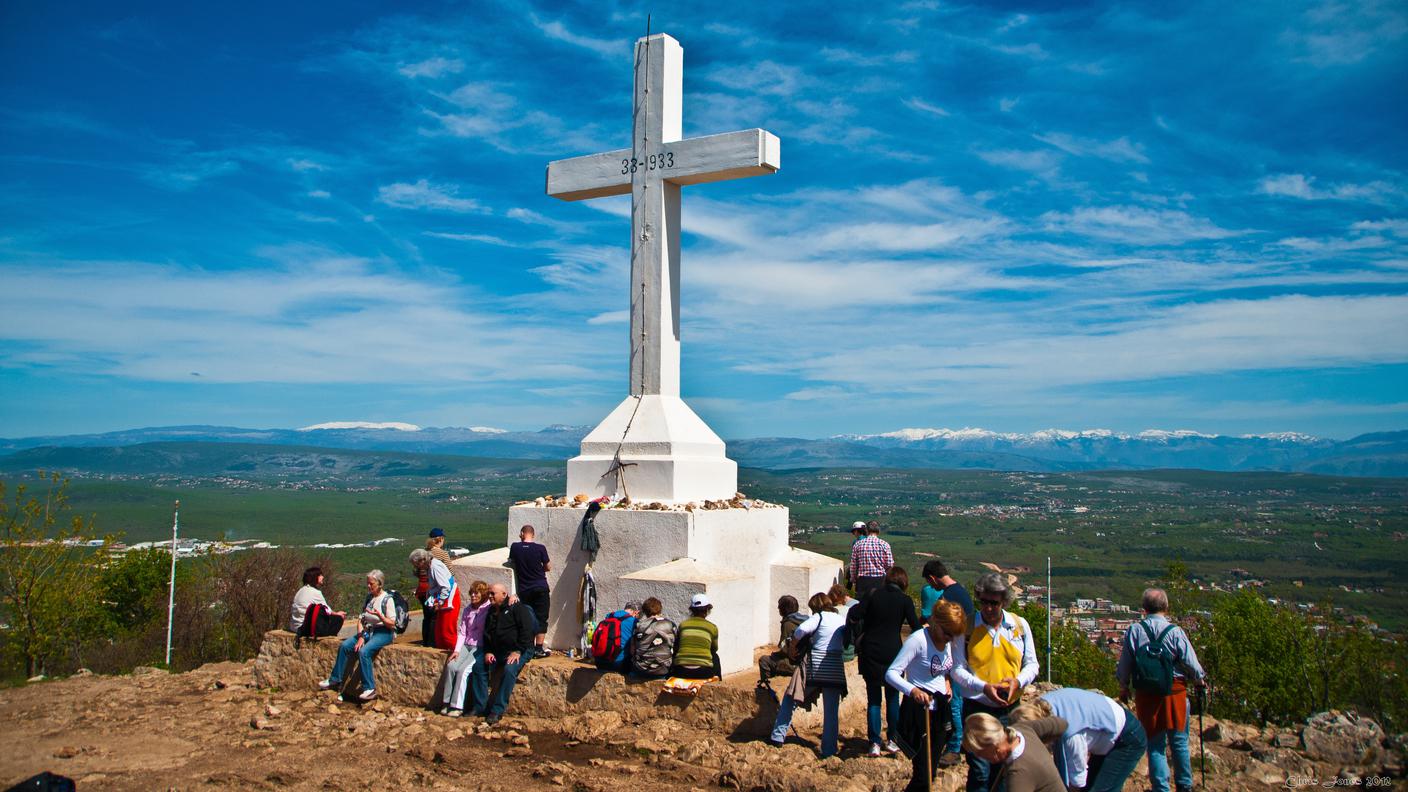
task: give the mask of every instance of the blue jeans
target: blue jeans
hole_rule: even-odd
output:
[[[842,692],[841,688],[825,687],[820,689],[823,708],[823,722],[820,757],[824,759],[836,754],[839,732],[839,708]],[[775,743],[783,743],[790,728],[796,701],[790,696],[783,694],[770,738]]]
[[[343,640],[340,645],[337,658],[329,678],[334,688],[341,686],[347,666],[353,655],[357,655],[362,681],[362,691],[375,689],[373,670],[373,658],[385,646],[393,642],[394,634],[390,629],[379,628],[373,631],[360,650],[356,649],[356,644],[362,633],[357,633]]]
[[[1125,725],[1110,752],[1102,757],[1092,755],[1087,780],[1087,792],[1120,792],[1126,780],[1137,766],[1140,757],[1146,753],[1147,741],[1145,731],[1135,715],[1124,707]],[[1063,757],[1065,752],[1057,751],[1058,755]],[[1191,770],[1188,784],[1191,785]]]
[[[1181,790],[1192,788],[1193,782],[1187,725],[1187,717],[1185,717],[1185,728],[1180,731],[1167,730],[1155,735],[1147,737],[1148,751],[1148,763],[1150,782],[1153,792],[1169,792],[1169,769],[1166,751],[1171,745],[1175,764],[1174,773],[1176,787]]]
[[[495,668],[501,668],[503,672],[499,687],[488,702],[487,711],[477,711],[473,714],[501,715],[506,711],[510,696],[520,673],[528,661],[528,654],[523,652],[517,663],[507,663],[508,654],[495,654],[493,663],[484,662],[475,664],[475,668],[483,675],[484,690],[487,698],[487,686],[488,676]],[[472,679],[476,672],[471,670],[472,683],[477,698],[478,683]],[[477,706],[480,700],[476,699]]]
[[[884,703],[888,739],[893,741],[898,734],[899,714],[899,691],[883,682],[883,677],[865,676],[867,698],[867,737],[872,744],[881,744],[882,708],[882,698]]]
[[[945,751],[953,753],[961,753],[961,746],[963,735],[963,697],[955,691],[952,696],[950,704],[952,721],[952,727],[949,739]]]

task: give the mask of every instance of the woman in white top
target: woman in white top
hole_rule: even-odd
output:
[[[840,700],[846,693],[846,685],[844,659],[845,621],[837,612],[829,596],[824,593],[815,593],[807,603],[813,615],[796,627],[790,645],[794,648],[806,640],[810,646],[806,671],[806,688],[803,697],[809,700],[819,692],[823,705],[823,724],[820,756],[824,759],[836,754],[839,734],[839,712]],[[773,745],[781,745],[787,736],[796,702],[791,685],[782,698],[770,738]]]
[[[955,602],[941,600],[934,605],[925,628],[911,633],[886,671],[885,682],[905,695],[899,711],[899,745],[912,759],[912,775],[906,790],[912,792],[928,789],[937,769],[936,759],[942,755],[951,725],[951,708],[952,685],[949,676],[955,665],[949,645],[953,638],[963,635],[966,629],[966,617],[962,606]]]
[[[344,672],[353,655],[357,655],[362,681],[362,691],[358,698],[363,701],[370,701],[376,697],[373,669],[373,659],[380,650],[394,640],[397,611],[393,599],[384,589],[384,574],[380,569],[373,569],[367,575],[366,580],[368,591],[363,610],[359,617],[360,629],[358,633],[345,639],[340,645],[337,659],[329,677],[318,684],[321,690],[333,689],[342,687]]]
[[[336,635],[342,628],[347,613],[340,611],[332,611],[321,590],[325,578],[320,567],[314,566],[305,570],[302,577],[303,585],[295,595],[291,606],[290,631],[297,635],[301,634],[313,637]],[[315,606],[319,606],[318,611],[310,610]],[[303,632],[304,624],[308,624],[308,629]]]

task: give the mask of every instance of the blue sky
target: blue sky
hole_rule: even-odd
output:
[[[1298,431],[1335,437],[1408,426],[1408,10],[1400,3],[881,3],[796,6],[723,1],[708,4],[256,3],[214,10],[210,4],[4,3],[0,11],[0,436],[196,423],[285,428],[338,419],[533,429],[552,423],[594,424],[626,393],[627,204],[616,198],[565,204],[542,194],[546,162],[628,145],[632,41],[652,23],[685,47],[685,136],[764,126],[783,140],[779,174],[684,189],[683,395],[725,437],[881,432],[906,427],[1189,429],[1226,433]]]

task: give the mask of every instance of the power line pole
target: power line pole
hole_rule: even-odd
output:
[[[1052,632],[1052,576],[1051,557],[1047,556],[1047,656],[1046,660],[1047,682],[1051,683],[1052,679],[1051,656],[1051,649],[1054,636]]]

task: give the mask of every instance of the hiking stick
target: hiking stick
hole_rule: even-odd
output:
[[[933,781],[932,746],[930,732],[930,723],[933,710],[931,701],[930,707],[926,707],[924,715],[925,731],[924,739],[925,743],[925,755],[926,759],[925,768],[926,789],[930,792],[933,792]]]
[[[1203,723],[1204,713],[1207,707],[1206,698],[1206,687],[1199,687],[1196,694],[1199,706],[1198,720],[1200,765],[1200,787],[1206,787],[1206,767],[1205,744],[1203,733]]]

